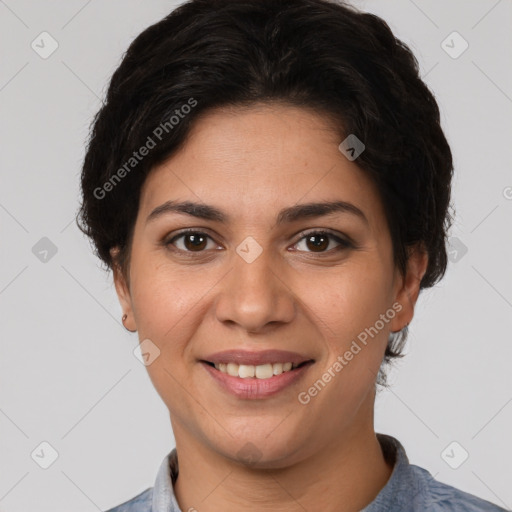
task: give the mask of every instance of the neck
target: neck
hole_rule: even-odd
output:
[[[361,424],[353,425],[331,443],[323,445],[311,455],[287,467],[266,469],[246,467],[212,450],[193,436],[178,421],[173,421],[173,430],[175,434],[179,467],[179,476],[173,487],[176,497],[182,511],[194,511],[223,512],[232,510],[286,512],[290,511],[321,510],[325,512],[351,512],[362,509],[374,500],[391,475],[393,467],[387,463],[373,428],[373,414],[371,414],[371,422],[365,429]]]

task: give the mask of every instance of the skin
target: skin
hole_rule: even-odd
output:
[[[402,329],[413,317],[420,281],[427,267],[427,255],[416,247],[410,254],[406,276],[402,276],[393,263],[391,241],[378,191],[355,162],[351,162],[337,149],[341,140],[332,125],[312,111],[289,106],[259,104],[250,108],[213,110],[200,119],[182,149],[151,172],[144,184],[134,231],[128,275],[114,268],[115,286],[130,330],[138,330],[140,340],[151,339],[161,353],[147,368],[153,384],[169,410],[179,458],[179,476],[174,487],[181,509],[203,511],[358,511],[375,499],[391,475],[392,467],[386,463],[374,430],[375,382],[390,332]],[[300,381],[269,398],[254,400],[236,398],[222,390],[198,361],[210,353],[235,348],[251,350],[278,349],[298,352],[316,360]],[[375,323],[396,302],[403,308],[306,406],[296,398],[318,380],[349,347],[357,335]],[[302,202],[349,201],[365,214],[368,224],[356,215],[344,212],[275,225],[279,210]],[[231,218],[225,223],[170,212],[147,223],[148,214],[168,200],[188,200],[216,206]],[[344,247],[331,237],[317,248],[300,231],[330,230],[334,235],[353,239],[357,247]],[[263,252],[249,264],[235,250],[248,235],[255,239]],[[182,228],[194,228],[210,236],[198,251],[187,235],[165,245]],[[250,441],[258,452],[258,462],[249,466],[238,452]]]

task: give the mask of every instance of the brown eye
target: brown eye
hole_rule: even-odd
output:
[[[201,234],[185,234],[184,237],[184,243],[185,247],[189,250],[203,250],[206,246],[206,241],[207,237],[206,237]]]
[[[321,253],[328,252],[331,250],[338,250],[350,247],[350,243],[329,232],[318,231],[308,233],[303,236],[296,245],[298,245],[304,242],[307,252]],[[332,239],[339,245],[328,250]]]
[[[306,246],[315,252],[317,251],[322,251],[326,249],[329,245],[329,237],[325,235],[319,234],[313,234],[306,237]]]
[[[177,249],[181,250],[185,252],[201,252],[207,247],[208,239],[212,240],[211,237],[205,233],[196,231],[188,231],[180,234],[174,237],[167,242],[166,241],[166,245],[175,245]],[[181,243],[177,243],[177,241],[181,241]]]

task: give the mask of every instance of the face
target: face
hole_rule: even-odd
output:
[[[412,254],[407,275],[402,277],[393,264],[391,241],[378,191],[355,162],[350,161],[337,149],[341,141],[333,128],[318,114],[294,107],[259,105],[250,109],[213,111],[199,121],[183,149],[150,173],[143,187],[132,243],[128,285],[121,273],[115,272],[115,283],[124,312],[128,315],[127,327],[138,330],[140,341],[145,340],[151,363],[146,367],[153,383],[169,410],[177,443],[188,442],[234,460],[256,459],[259,466],[276,467],[294,463],[322,450],[329,450],[349,437],[373,431],[373,408],[376,377],[391,331],[398,331],[411,320],[426,257]]]

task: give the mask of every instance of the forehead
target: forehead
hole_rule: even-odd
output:
[[[298,203],[319,200],[343,200],[352,202],[376,221],[382,216],[379,194],[374,184],[356,163],[348,160],[338,149],[341,137],[332,121],[313,111],[284,105],[260,105],[249,108],[218,109],[208,112],[197,121],[182,148],[165,162],[153,169],[147,178],[141,193],[140,209],[147,215],[152,209],[170,199],[184,199],[218,205],[222,209],[235,211],[241,215],[268,212]]]

